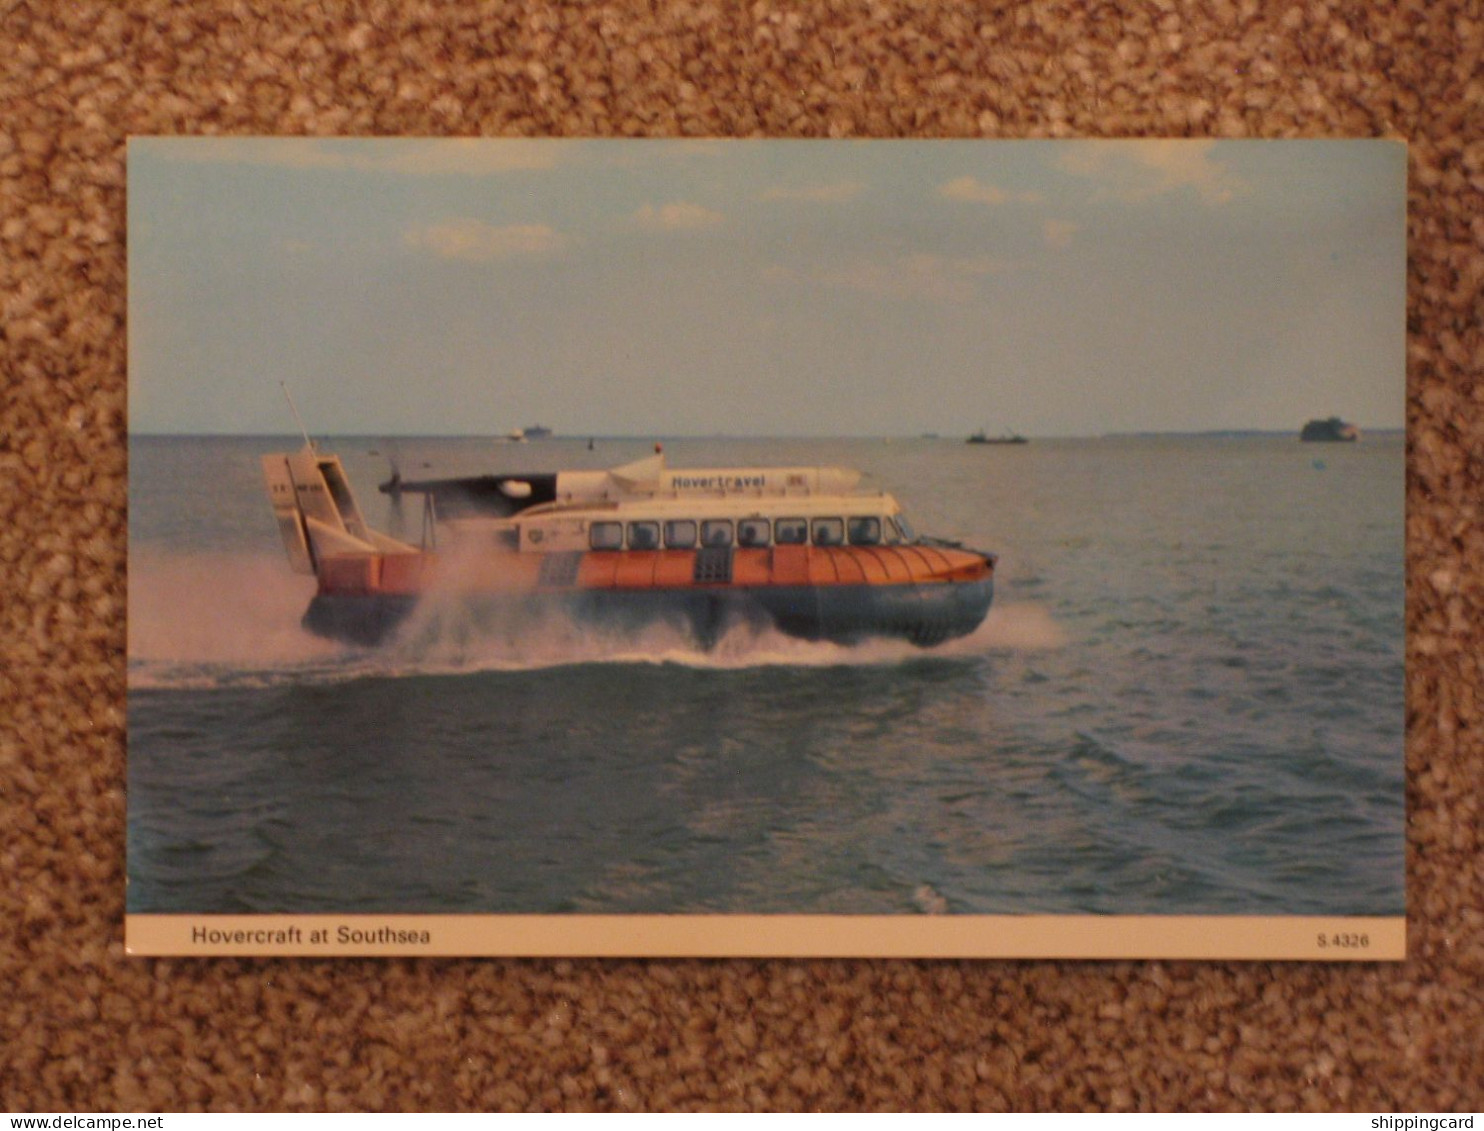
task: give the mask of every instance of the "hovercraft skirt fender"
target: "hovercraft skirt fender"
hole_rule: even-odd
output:
[[[683,591],[633,590],[596,590],[514,595],[468,595],[450,603],[431,597],[426,630],[435,633],[453,628],[462,633],[517,634],[536,630],[553,617],[603,630],[633,633],[658,626],[673,626],[709,648],[730,628],[744,624],[808,640],[852,644],[870,638],[895,638],[926,646],[971,634],[984,620],[993,598],[993,574],[975,581],[892,585],[788,586],[748,589],[700,588]],[[417,597],[391,594],[323,593],[312,599],[302,625],[318,636],[371,648],[391,640],[410,620],[419,603]]]

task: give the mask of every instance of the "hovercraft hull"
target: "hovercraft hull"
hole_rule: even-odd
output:
[[[409,625],[422,624],[426,631],[520,635],[556,618],[605,631],[635,633],[661,625],[677,629],[708,648],[730,628],[740,625],[772,629],[799,639],[850,644],[873,638],[901,639],[926,648],[974,632],[984,620],[993,599],[993,577],[989,575],[974,581],[892,585],[788,586],[747,589],[647,590],[593,590],[557,593],[460,594],[456,597],[432,596],[422,607],[426,616],[414,621],[420,598],[405,594],[321,593],[312,600],[302,622],[305,629],[325,638],[366,647],[384,644]]]

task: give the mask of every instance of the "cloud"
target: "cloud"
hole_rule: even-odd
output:
[[[822,203],[836,203],[852,200],[864,190],[865,186],[862,182],[845,181],[841,182],[793,187],[778,187],[769,189],[763,193],[762,199],[766,201],[800,201]]]
[[[1067,147],[1057,164],[1065,172],[1100,183],[1105,193],[1133,204],[1183,191],[1193,191],[1208,205],[1223,205],[1247,190],[1248,185],[1212,156],[1214,141],[1157,140],[1093,141]]]
[[[496,227],[468,217],[442,223],[419,226],[406,232],[403,239],[406,245],[416,250],[429,252],[441,258],[471,261],[482,261],[546,255],[560,250],[566,243],[565,237],[546,225],[516,225]]]
[[[952,199],[994,205],[999,205],[1010,200],[1009,194],[996,186],[982,183],[972,176],[963,176],[945,184],[939,188],[940,195]]]
[[[995,206],[1011,202],[1026,203],[1038,203],[1041,197],[1034,193],[1011,193],[992,184],[987,184],[972,176],[965,175],[943,184],[938,190],[939,195],[949,199]]]
[[[425,176],[456,175],[479,176],[516,171],[544,170],[554,168],[574,153],[571,144],[561,140],[456,138],[450,139],[408,141],[381,161],[381,167],[393,172]]]
[[[1070,245],[1073,236],[1079,226],[1071,221],[1055,219],[1047,219],[1043,225],[1043,235],[1048,246],[1055,248],[1064,248]]]
[[[702,229],[716,226],[724,222],[725,216],[695,203],[683,202],[671,202],[658,207],[646,205],[637,210],[634,217],[637,222],[648,229],[669,231]]]

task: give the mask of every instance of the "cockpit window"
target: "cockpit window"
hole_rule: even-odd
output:
[[[798,545],[805,544],[808,540],[808,521],[802,518],[780,518],[775,521],[774,528],[774,538],[776,543],[780,545]]]
[[[692,520],[672,520],[664,523],[664,539],[666,547],[672,549],[687,549],[692,548],[696,545],[697,537],[697,523]]]
[[[766,518],[740,520],[737,525],[737,537],[739,546],[746,547],[763,547],[768,545],[770,532],[770,523]]]
[[[848,522],[847,527],[848,539],[851,544],[865,546],[876,545],[881,542],[881,520],[873,515],[863,517],[852,517]]]
[[[733,523],[729,520],[708,520],[701,523],[701,542],[704,547],[727,547],[733,544]]]
[[[599,551],[609,551],[622,549],[623,540],[623,525],[618,522],[593,522],[590,528],[590,548]]]
[[[812,528],[813,541],[815,545],[826,546],[842,545],[844,538],[844,525],[841,518],[820,518],[813,521]]]
[[[907,543],[912,543],[917,541],[917,537],[910,523],[904,515],[897,515],[892,520],[901,536],[902,540]]]

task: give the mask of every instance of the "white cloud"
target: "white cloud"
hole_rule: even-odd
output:
[[[459,175],[478,176],[515,171],[552,169],[572,153],[572,145],[562,140],[457,138],[408,141],[383,160],[380,167],[396,172],[419,175]]]
[[[964,176],[944,184],[939,190],[940,195],[952,199],[994,205],[998,205],[1007,202],[1010,198],[1009,194],[996,186],[983,183],[971,176]]]
[[[477,261],[546,255],[562,249],[566,241],[562,235],[546,225],[517,225],[496,227],[471,218],[464,218],[412,228],[404,234],[404,242],[411,248],[429,252],[442,258]]]
[[[789,188],[783,187],[772,188],[764,192],[762,199],[766,201],[800,201],[822,203],[835,203],[848,201],[857,197],[866,187],[860,182],[846,181]]]
[[[660,206],[646,205],[637,210],[633,217],[644,227],[657,230],[696,230],[715,226],[724,222],[725,216],[695,203],[683,202],[672,202]]]
[[[1195,191],[1206,204],[1223,205],[1246,190],[1246,184],[1213,156],[1214,141],[1158,140],[1098,141],[1069,145],[1057,163],[1063,171],[1100,183],[1106,192],[1119,199],[1135,203],[1185,190]]]
[[[1048,246],[1055,248],[1064,248],[1070,245],[1073,236],[1079,226],[1071,221],[1056,219],[1047,219],[1043,225],[1043,235]]]
[[[975,177],[966,175],[943,184],[939,189],[939,195],[949,199],[995,206],[1011,202],[1024,203],[1038,203],[1041,197],[1034,193],[1011,193],[995,185],[982,182]]]

